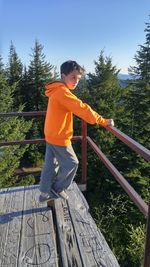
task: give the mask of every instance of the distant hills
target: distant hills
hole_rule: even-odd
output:
[[[122,88],[125,88],[128,84],[129,80],[133,79],[132,78],[132,76],[128,74],[123,74],[119,73],[118,76],[119,82]]]
[[[129,74],[125,74],[119,73],[118,75],[118,79],[120,84],[122,88],[125,88],[128,84],[130,79],[131,80],[134,78]],[[88,75],[86,75],[86,79],[88,80],[89,79]]]
[[[118,79],[121,80],[127,80],[132,79],[132,76],[128,74],[123,74],[119,73],[118,75]]]

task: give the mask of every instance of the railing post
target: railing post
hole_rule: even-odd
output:
[[[146,235],[145,246],[144,261],[144,267],[150,267],[150,199],[149,201],[148,213],[147,222],[147,226]]]
[[[87,185],[87,124],[83,119],[82,122],[82,153],[81,151],[82,157],[82,177],[81,184],[79,186],[81,190],[82,191],[86,191]]]

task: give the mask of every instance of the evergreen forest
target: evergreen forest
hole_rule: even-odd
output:
[[[129,72],[132,77],[123,88],[118,78],[120,70],[112,64],[112,58],[105,55],[105,51],[101,50],[96,61],[94,61],[95,69],[94,73],[88,73],[82,77],[78,86],[73,92],[83,101],[87,103],[97,112],[106,118],[113,118],[115,122],[114,126],[150,150],[150,23],[146,23],[145,32],[145,43],[140,45],[134,55],[135,65],[129,67]],[[141,267],[143,263],[143,257],[145,237],[145,219],[143,215],[124,192],[111,174],[90,148],[88,148],[88,164],[87,168],[88,174],[88,181],[86,197],[89,204],[91,213],[98,226],[104,235],[109,245],[119,261],[120,266],[125,267]],[[55,66],[48,62],[43,51],[43,45],[36,40],[30,56],[30,62],[28,66],[24,65],[19,57],[15,46],[13,42],[10,43],[10,49],[8,52],[8,62],[4,66],[2,56],[0,56],[0,113],[15,112],[46,111],[47,103],[47,99],[44,93],[44,85],[59,78],[59,74]],[[108,158],[147,203],[149,199],[150,173],[150,164],[117,139],[112,134],[101,127],[96,125],[88,125],[88,134]],[[0,146],[0,187],[4,188],[13,186],[28,185],[39,183],[40,172],[44,161],[45,143],[42,144],[5,146]],[[0,117],[0,142],[8,141],[43,138],[44,117]],[[74,118],[74,135],[81,135],[81,122],[79,118]],[[81,161],[81,144],[73,142],[73,146],[81,163]],[[80,163],[77,175],[76,182],[80,181],[81,175],[81,165]],[[19,170],[26,170],[26,175],[19,175]],[[34,174],[27,171],[37,169],[40,170]]]

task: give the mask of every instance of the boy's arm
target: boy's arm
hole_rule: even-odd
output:
[[[59,95],[58,102],[66,108],[77,116],[81,118],[87,122],[91,124],[98,124],[104,126],[114,126],[114,122],[113,119],[106,119],[92,109],[88,104],[84,103],[67,89],[66,91],[62,90]]]

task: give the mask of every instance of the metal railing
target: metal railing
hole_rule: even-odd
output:
[[[81,140],[82,144],[82,174],[81,185],[83,185],[83,188],[86,188],[87,180],[87,142],[95,152],[101,161],[102,161],[112,174],[124,190],[147,219],[147,226],[145,242],[144,261],[144,267],[150,267],[150,201],[148,206],[134,189],[121,174],[98,147],[87,134],[87,125],[85,121],[82,121],[82,132],[81,136],[74,136],[72,140]],[[111,132],[114,135],[133,150],[137,153],[141,155],[145,160],[150,161],[150,151],[131,138],[120,131],[114,127],[108,126],[110,127],[105,127],[107,131]],[[23,112],[19,113],[15,112],[9,113],[0,113],[0,117],[9,117],[16,116],[20,117],[31,116],[43,116],[47,113],[44,111],[37,112]],[[21,144],[32,144],[44,142],[44,139],[33,139],[29,140],[2,142],[1,141],[0,146],[16,145]]]

